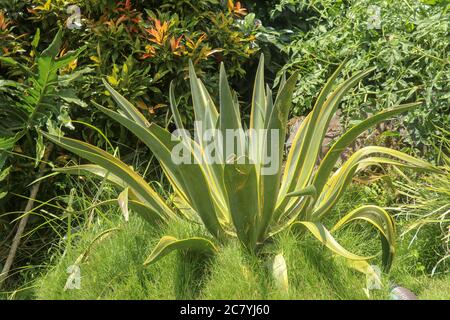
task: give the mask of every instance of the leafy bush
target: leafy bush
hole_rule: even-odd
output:
[[[34,174],[28,170],[18,169],[34,157],[34,164],[31,168],[37,167],[45,152],[45,147],[42,136],[37,130],[44,128],[53,133],[63,135],[62,126],[73,128],[68,112],[70,105],[75,104],[83,104],[75,95],[73,88],[73,82],[77,79],[77,74],[72,74],[67,68],[85,48],[81,47],[76,51],[64,53],[60,52],[62,33],[60,29],[50,45],[41,52],[37,52],[36,48],[40,40],[40,33],[38,29],[33,41],[33,60],[27,65],[19,62],[11,57],[0,57],[0,62],[11,67],[11,71],[19,80],[0,80],[0,145],[1,169],[8,158],[17,166],[12,170],[25,175],[20,178],[16,175],[11,179],[5,180],[11,183],[7,189],[13,189],[19,193],[22,187],[21,182],[30,183]],[[22,157],[9,157],[11,150]]]
[[[35,198],[38,194],[41,183],[40,179],[44,174],[46,164],[52,151],[52,145],[46,146],[40,133],[39,129],[45,128],[49,131],[60,135],[64,135],[60,127],[65,126],[74,129],[67,110],[72,103],[82,103],[76,97],[73,90],[73,83],[78,76],[70,72],[70,65],[85,48],[81,47],[77,51],[67,52],[61,51],[62,31],[58,32],[49,46],[41,52],[36,50],[40,39],[39,28],[32,42],[34,49],[32,59],[29,64],[21,63],[11,57],[0,56],[0,62],[11,67],[10,72],[14,74],[17,80],[0,80],[0,176],[1,190],[0,195],[2,211],[2,216],[6,221],[0,225],[0,233],[12,229],[10,223],[20,218],[20,222],[8,254],[5,265],[0,276],[0,286],[7,276],[17,251],[18,244],[33,209]],[[26,205],[23,210],[21,203],[12,200],[16,195],[20,197],[34,179],[40,180],[31,187]],[[48,194],[42,197],[43,203],[52,196]],[[18,213],[25,213],[19,217]]]
[[[448,83],[450,79],[450,63],[448,34],[449,22],[449,5],[427,5],[419,1],[333,1],[329,0],[311,1],[281,0],[272,12],[273,16],[295,12],[301,25],[290,26],[294,31],[292,42],[283,49],[289,56],[286,70],[296,70],[300,72],[301,81],[294,95],[294,112],[300,115],[313,107],[313,95],[325,82],[331,70],[344,59],[350,59],[343,71],[344,75],[351,70],[377,66],[377,71],[368,77],[363,90],[357,93],[353,92],[344,105],[344,124],[346,128],[370,114],[399,103],[423,99],[425,103],[396,121],[396,132],[400,127],[403,142],[426,153],[432,144],[438,141],[434,136],[444,134],[436,128],[448,127],[450,120]]]
[[[121,148],[117,151],[130,162],[141,154],[139,142],[128,136],[128,132],[85,102],[93,99],[106,105],[111,99],[108,92],[102,88],[100,79],[107,78],[110,84],[139,107],[146,116],[165,127],[168,122],[168,97],[164,88],[169,86],[169,80],[175,79],[180,89],[187,93],[185,82],[187,71],[183,69],[189,58],[193,60],[206,78],[210,77],[222,60],[233,74],[236,81],[245,84],[245,73],[247,68],[252,68],[252,57],[259,49],[255,38],[256,26],[248,24],[245,29],[238,23],[248,13],[235,2],[223,3],[215,0],[189,1],[146,1],[78,0],[74,1],[56,0],[2,0],[0,4],[0,92],[1,115],[0,132],[2,155],[0,160],[1,174],[0,205],[4,212],[18,212],[23,210],[23,200],[20,195],[27,192],[27,186],[36,176],[36,170],[30,158],[12,157],[6,163],[6,150],[39,160],[42,156],[45,148],[41,135],[34,132],[35,127],[45,127],[51,132],[84,139],[96,145],[105,146],[109,140],[116,141]],[[51,70],[48,87],[40,87],[44,74],[38,54],[51,44],[56,34],[62,38],[58,40],[58,49],[53,52],[55,61],[62,60],[68,52],[78,51],[68,64]],[[67,186],[67,190],[57,190],[67,194],[70,188],[61,175],[50,180],[43,180],[39,196],[44,202],[56,195],[56,190],[51,185],[56,181]],[[50,158],[50,163],[65,163],[74,156],[64,153],[54,153]],[[7,236],[12,226],[10,217],[1,217],[2,229]],[[186,109],[181,112],[184,121],[189,122],[192,117],[192,108],[185,102]],[[148,160],[145,164],[154,177],[160,174],[160,169]],[[29,106],[31,97],[39,99],[38,94],[42,95],[43,99],[38,106]],[[188,95],[183,95],[179,100],[188,101]],[[77,17],[77,8],[72,5],[79,6],[81,16]],[[247,86],[241,85],[243,95]],[[26,123],[29,115],[32,119]],[[58,35],[60,29],[65,31]]]
[[[161,124],[165,124],[168,102],[168,98],[161,88],[168,87],[170,81],[175,80],[180,88],[186,93],[188,87],[183,87],[187,73],[183,68],[191,58],[207,76],[214,75],[219,63],[223,60],[233,78],[238,81],[245,75],[244,63],[257,52],[258,46],[255,41],[256,27],[252,25],[245,29],[239,27],[237,21],[246,15],[247,11],[231,0],[227,8],[217,0],[187,1],[135,1],[127,0],[122,2],[110,1],[76,1],[70,4],[78,5],[80,10],[79,22],[75,13],[68,13],[68,4],[64,1],[34,0],[23,9],[24,13],[11,22],[17,26],[11,32],[16,37],[28,38],[25,33],[34,33],[38,26],[44,35],[52,34],[58,26],[67,27],[66,22],[72,22],[75,26],[66,32],[64,47],[67,51],[87,44],[87,49],[73,66],[79,72],[85,73],[83,82],[77,90],[81,99],[86,101],[94,98],[102,103],[110,99],[103,91],[98,89],[99,79],[106,77],[111,85],[138,106],[144,114]],[[92,111],[88,109],[76,115],[79,120],[87,119]],[[192,112],[184,109],[182,116],[189,120]],[[25,23],[32,23],[29,29],[25,29]],[[19,52],[9,52],[10,55],[19,55]],[[188,94],[181,98],[186,102]],[[90,72],[84,72],[90,67]]]

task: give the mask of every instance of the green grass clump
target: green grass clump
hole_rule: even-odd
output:
[[[348,268],[344,259],[334,257],[313,238],[308,235],[297,235],[289,231],[280,233],[255,256],[243,250],[238,241],[229,241],[223,244],[217,256],[207,257],[191,253],[175,252],[147,267],[141,265],[162,235],[171,233],[178,238],[200,235],[207,236],[201,226],[192,222],[177,222],[165,227],[151,227],[139,217],[132,214],[129,222],[125,222],[116,207],[111,207],[90,228],[83,228],[72,236],[72,242],[63,252],[55,254],[52,266],[35,283],[31,296],[38,299],[369,299],[388,299],[390,287],[394,283],[409,288],[421,299],[450,299],[450,275],[440,275],[430,278],[420,266],[421,256],[416,254],[416,250],[423,251],[427,248],[409,249],[408,241],[399,239],[396,256],[390,273],[382,277],[383,289],[370,291],[370,298],[365,294],[366,276]],[[372,254],[380,251],[379,243],[370,229],[360,225],[354,225],[339,231],[336,235],[337,240],[353,252],[360,254]],[[277,253],[282,253],[286,261],[290,289],[286,292],[277,287],[272,278],[270,266]],[[82,278],[81,289],[63,290],[69,274],[65,271],[85,252],[86,260],[79,264]],[[350,209],[353,202],[345,199],[336,209],[333,219],[337,219]],[[349,197],[354,198],[358,193],[357,189],[349,191]],[[97,237],[106,230],[114,230],[101,237]],[[381,258],[377,257],[372,263],[379,265]]]
[[[238,243],[233,241],[226,244],[216,256],[211,258],[182,253],[174,253],[152,265],[144,268],[141,264],[162,233],[151,228],[138,217],[132,217],[129,223],[121,223],[118,231],[111,232],[105,238],[94,243],[85,262],[80,264],[82,278],[80,290],[63,290],[68,276],[66,269],[90,246],[93,239],[101,232],[101,228],[91,230],[80,235],[76,245],[72,246],[46,274],[37,281],[34,294],[36,299],[368,299],[363,290],[366,281],[364,276],[348,268],[343,260],[334,258],[312,238],[306,237],[300,246],[291,232],[282,233],[257,257],[244,252]],[[445,299],[450,289],[448,277],[430,279],[424,275],[413,273],[408,269],[402,267],[404,263],[412,263],[414,258],[402,259],[408,250],[401,248],[400,258],[395,261],[392,272],[389,277],[383,277],[384,289],[371,291],[371,299],[388,299],[389,280],[410,288],[421,297]],[[287,293],[277,288],[272,279],[269,266],[275,253],[283,253],[288,268],[289,292]],[[191,224],[181,223],[170,226],[171,231],[180,236],[186,236],[194,232]],[[353,248],[357,250],[361,239],[356,237],[353,230],[340,232],[339,239],[349,244],[355,238]],[[120,217],[109,222],[114,225]],[[106,225],[103,229],[108,229],[112,225]]]
[[[333,259],[314,239],[305,238],[303,247],[296,245],[295,236],[289,232],[282,234],[257,257],[244,252],[237,242],[232,241],[226,244],[217,256],[211,258],[182,253],[174,253],[152,265],[144,268],[141,263],[162,234],[156,228],[152,229],[137,216],[133,216],[128,223],[121,222],[122,217],[118,216],[101,227],[97,226],[89,231],[80,232],[76,243],[67,249],[54,266],[41,278],[36,282],[35,298],[40,299],[221,299],[366,299],[362,289],[365,284],[365,277],[349,269],[341,261]],[[279,290],[272,281],[269,266],[274,254],[283,252],[287,264],[290,287],[288,294]],[[65,271],[90,246],[86,261],[80,264],[81,276],[81,289],[63,290],[69,274]],[[169,226],[170,231],[181,237],[197,232],[194,224],[180,223]],[[109,233],[102,239],[92,242],[101,232],[118,225],[118,229]]]
[[[59,262],[42,278],[37,282],[36,299],[158,299],[170,297],[163,295],[173,292],[172,282],[170,278],[165,278],[170,274],[162,271],[174,262],[173,256],[164,261],[145,270],[142,266],[142,262],[145,257],[146,249],[154,245],[158,235],[156,230],[148,227],[142,219],[130,219],[129,223],[118,222],[120,218],[116,218],[100,227],[96,227],[91,230],[80,232],[76,244],[70,247],[60,258]],[[67,268],[75,263],[79,256],[85,252],[91,246],[85,262],[79,264],[81,275],[81,289],[63,290],[68,276]],[[117,226],[117,221],[120,225],[116,231],[112,231],[92,244],[95,237],[103,231]]]
[[[419,296],[421,299],[440,300],[450,300],[450,274],[448,274],[440,278],[434,278],[428,281],[427,282]]]
[[[240,248],[237,243],[227,246],[216,258],[215,263],[211,268],[211,274],[204,288],[201,298],[208,299],[367,299],[363,289],[365,285],[365,277],[351,270],[345,265],[343,260],[334,259],[316,240],[307,237],[300,244],[292,232],[285,232],[277,237],[274,243],[267,247],[266,254],[262,253],[260,257],[247,256]],[[289,282],[289,288],[288,292],[278,289],[272,279],[270,266],[274,256],[281,252],[286,260]]]
[[[102,229],[97,228],[79,235],[76,245],[69,248],[56,265],[36,283],[35,295],[37,299],[217,299],[362,299],[366,298],[362,290],[366,281],[363,276],[349,269],[341,262],[332,258],[314,239],[305,239],[303,247],[296,246],[295,235],[288,232],[281,235],[257,257],[246,253],[236,241],[231,241],[225,245],[217,256],[210,258],[184,253],[174,253],[152,265],[144,268],[142,264],[150,250],[155,244],[161,233],[149,227],[139,217],[133,216],[129,223],[120,222],[118,229],[109,233],[103,238],[91,244],[94,238],[104,230],[115,226],[120,218],[114,219]],[[272,252],[282,252],[286,260],[290,285],[289,294],[277,289],[272,280],[269,266],[273,256]],[[67,270],[88,247],[91,247],[85,262],[79,264],[82,276],[81,289],[63,290],[68,276]],[[180,236],[187,236],[195,231],[192,224],[180,223],[169,226],[170,231]]]

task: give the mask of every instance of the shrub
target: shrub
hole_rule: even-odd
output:
[[[362,0],[356,1],[301,1],[281,0],[272,12],[273,16],[295,12],[298,22],[298,26],[288,26],[294,30],[290,45],[284,45],[284,51],[289,57],[285,70],[298,70],[302,81],[294,93],[294,113],[301,114],[312,108],[314,93],[324,84],[329,74],[330,67],[336,66],[344,59],[349,58],[348,64],[343,71],[343,75],[351,70],[376,66],[378,71],[367,78],[363,91],[351,93],[351,99],[346,100],[343,106],[344,126],[348,127],[370,114],[399,103],[424,99],[424,104],[396,120],[395,132],[400,129],[403,145],[411,146],[413,151],[429,152],[432,144],[439,140],[434,136],[444,134],[436,128],[448,126],[450,122],[448,82],[450,73],[448,32],[449,8],[442,1],[435,5],[427,5],[425,1],[375,1]]]

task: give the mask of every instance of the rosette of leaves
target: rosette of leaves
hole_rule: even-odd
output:
[[[354,175],[372,165],[391,165],[429,170],[436,170],[429,163],[392,149],[374,146],[362,148],[349,157],[340,167],[336,168],[340,154],[360,134],[377,123],[421,104],[411,103],[384,110],[362,121],[341,136],[317,166],[319,150],[331,118],[349,89],[375,69],[373,68],[357,72],[337,86],[335,81],[344,64],[335,71],[317,98],[314,109],[306,118],[297,132],[283,170],[282,165],[287,119],[297,79],[297,72],[281,82],[274,100],[270,88],[264,84],[264,59],[261,55],[254,86],[249,129],[278,130],[280,134],[275,149],[269,150],[270,135],[237,135],[236,144],[249,155],[244,164],[238,161],[235,152],[227,153],[219,139],[212,142],[227,161],[218,163],[210,160],[213,156],[204,140],[191,139],[187,134],[175,135],[154,123],[149,123],[134,106],[105,82],[106,86],[119,107],[119,112],[97,105],[98,109],[130,130],[149,147],[159,162],[176,195],[175,207],[171,207],[138,173],[111,154],[87,143],[46,133],[48,139],[95,164],[56,169],[61,172],[76,174],[92,173],[104,177],[125,189],[118,200],[123,210],[134,209],[149,221],[171,221],[183,218],[200,221],[210,234],[210,238],[198,237],[180,239],[165,235],[156,246],[144,264],[153,263],[175,249],[194,250],[213,253],[219,249],[221,243],[236,237],[248,251],[255,252],[276,234],[290,228],[298,230],[300,234],[309,232],[335,254],[347,258],[352,266],[363,272],[371,272],[367,260],[374,257],[356,255],[342,247],[333,236],[333,232],[353,221],[366,221],[379,231],[383,249],[382,262],[387,271],[391,265],[395,250],[395,228],[393,219],[383,208],[371,205],[362,206],[348,213],[329,230],[323,222],[351,182]],[[244,129],[236,96],[230,89],[223,65],[221,66],[218,93],[221,102],[217,108],[204,85],[197,76],[192,62],[188,69],[198,134],[201,138],[206,131],[217,128],[225,138],[227,130]],[[170,91],[171,108],[177,129],[184,129],[178,110],[172,85]],[[172,155],[181,144],[187,151],[193,163],[176,163]],[[277,168],[271,173],[264,173],[268,154],[276,154]]]

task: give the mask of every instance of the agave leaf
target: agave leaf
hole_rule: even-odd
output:
[[[264,55],[261,53],[259,62],[255,79],[253,94],[252,99],[252,103],[250,119],[250,129],[264,129],[264,119],[266,107],[265,85],[264,82]],[[255,144],[258,145],[258,143]]]
[[[356,255],[348,251],[339,244],[330,233],[322,223],[316,222],[300,221],[292,223],[291,228],[296,229],[296,228],[305,229],[305,228],[318,240],[329,249],[336,254],[351,260],[366,260],[371,259],[376,256],[367,256],[367,257]]]
[[[258,184],[256,173],[256,168],[254,164],[225,164],[224,179],[228,197],[228,204],[234,226],[238,237],[244,246],[250,249],[254,248],[257,241],[256,227],[260,214]]]
[[[286,262],[283,255],[281,253],[276,255],[273,261],[272,268],[272,274],[274,278],[276,284],[279,289],[285,292],[289,292],[289,283],[288,278],[287,267]]]
[[[361,79],[374,70],[374,68],[371,68],[357,73],[353,76],[345,81],[322,103],[321,102],[324,98],[321,93],[311,115],[305,136],[300,145],[301,151],[297,154],[299,158],[294,158],[290,159],[291,162],[286,164],[288,171],[285,179],[281,187],[281,194],[283,195],[296,189],[301,189],[307,186],[310,182],[320,148],[329,123],[341,100],[349,89],[358,83]],[[336,71],[330,79],[334,79],[337,75],[336,72],[342,68],[342,64]],[[296,143],[289,152],[295,152]],[[282,206],[286,206],[288,201],[286,198]],[[326,85],[324,89],[327,91],[331,89]]]
[[[352,211],[339,220],[330,231],[332,232],[338,229],[352,221],[359,220],[367,221],[377,228],[380,232],[383,253],[382,258],[382,263],[385,271],[389,271],[392,263],[395,252],[395,226],[393,218],[383,209],[377,206],[371,205],[367,205],[358,208]]]
[[[180,187],[184,194],[185,187],[182,182],[178,166],[172,161],[171,154],[172,149],[181,141],[179,140],[174,140],[172,135],[168,131],[153,123],[146,126],[141,125],[141,124],[118,113],[103,107],[93,101],[94,106],[111,118],[115,120],[131,131],[143,142],[145,143],[155,156],[176,184],[176,185]]]
[[[291,191],[290,186],[295,172],[298,171],[298,167],[302,167],[304,161],[301,157],[305,154],[313,134],[316,120],[324,102],[331,90],[337,77],[344,65],[343,62],[335,71],[328,80],[318,97],[313,109],[304,120],[301,126],[294,137],[292,144],[292,146],[287,158],[280,194],[284,197],[287,192]]]
[[[264,120],[265,120],[264,128],[267,128],[269,123],[270,117],[273,111],[274,104],[272,91],[269,85],[267,83],[266,86],[266,105],[265,110],[266,112]],[[279,96],[281,92],[278,92],[277,98],[277,100]],[[280,91],[284,90],[281,87]],[[290,99],[291,101],[292,103],[292,99]],[[289,106],[288,111],[290,108]],[[284,122],[283,125],[285,125]]]
[[[166,217],[164,216],[147,205],[135,199],[136,198],[130,189],[129,199],[128,204],[129,208],[138,214],[147,222],[152,225],[158,224],[162,222],[168,222]]]
[[[409,110],[421,104],[422,102],[411,103],[405,104],[389,109],[384,110],[362,121],[343,134],[333,145],[327,153],[325,157],[322,161],[316,174],[314,184],[319,193],[322,189],[325,183],[341,154],[359,135],[371,127],[383,121],[396,115]]]
[[[183,173],[183,179],[186,184],[195,182],[195,187],[189,188],[187,194],[194,209],[198,213],[209,232],[214,236],[220,238],[224,236],[223,229],[219,220],[218,215],[220,212],[214,204],[212,194],[215,190],[210,190],[206,181],[202,182],[201,178],[202,176],[198,170],[198,166],[193,164],[180,164],[180,169]]]
[[[274,105],[267,124],[267,135],[264,137],[262,150],[263,152],[262,156],[264,164],[268,154],[272,154],[270,158],[272,161],[271,166],[275,166],[275,172],[270,174],[264,171],[268,166],[259,167],[260,183],[260,191],[262,194],[261,200],[262,214],[261,221],[258,227],[258,240],[262,241],[273,216],[279,190],[285,138],[286,134],[286,124],[289,112],[292,102],[292,97],[295,85],[299,74],[295,73],[289,78],[279,94]],[[272,132],[278,133],[278,142],[274,145],[272,144],[273,140]],[[273,151],[272,148],[278,148]]]
[[[298,209],[300,211],[306,204],[303,198],[293,199],[289,201],[286,198],[287,195],[279,191],[277,200],[276,209],[274,215],[274,221],[280,221],[283,217],[291,215],[291,210],[286,210],[286,207]],[[294,144],[298,145],[305,137],[311,115],[311,112],[302,122],[295,136],[296,143]],[[281,188],[283,187],[283,184],[286,180],[284,175],[288,174],[288,163],[292,162],[292,159],[298,157],[298,153],[302,150],[299,148],[290,149],[293,152],[289,152],[287,157],[286,166],[282,177]]]
[[[175,218],[175,213],[166,204],[163,198],[146,183],[144,179],[125,164],[105,151],[84,142],[68,138],[51,135],[47,133],[42,133],[45,137],[56,144],[61,146],[70,151],[86,159],[103,167],[117,176],[127,183],[135,192],[140,201],[151,207],[155,211],[160,212],[170,218]]]
[[[399,151],[383,147],[370,146],[361,149],[355,152],[332,176],[324,187],[317,200],[312,214],[315,218],[319,218],[329,212],[333,206],[339,199],[350,183],[355,173],[360,169],[367,167],[367,165],[375,163],[374,158],[364,159],[366,157],[372,154],[377,153],[396,158],[404,162],[406,165],[415,169],[420,169],[433,171],[437,171],[436,168],[427,162],[413,157]],[[378,163],[393,163],[392,160],[387,159],[382,162],[380,158]],[[401,162],[393,162],[400,166]]]
[[[220,196],[223,195],[225,191],[223,184],[223,165],[222,144],[220,139],[216,135],[219,123],[218,113],[213,101],[204,85],[199,78],[197,79],[200,96],[199,100],[205,105],[205,113],[204,117],[206,121],[201,123],[204,128],[200,132],[206,136],[200,136],[200,150],[202,157],[203,155],[205,165],[203,165],[204,170],[208,175],[214,190],[219,191],[215,193],[216,198],[220,203],[222,205],[224,205],[224,198]],[[208,137],[211,138],[212,142],[208,140]],[[194,95],[194,90],[192,94]]]
[[[261,163],[261,156],[264,138],[259,130],[264,129],[266,110],[266,97],[264,79],[264,55],[261,53],[255,80],[252,99],[250,119],[249,146],[250,158],[254,163],[259,164]]]
[[[218,113],[213,101],[202,82],[197,77],[191,60],[189,63],[189,74],[191,89],[191,93],[194,107],[195,121],[195,129],[199,139],[198,143],[199,149],[193,151],[194,153],[198,152],[203,158],[200,163],[204,164],[205,163],[211,165],[201,165],[209,183],[214,191],[215,199],[218,202],[219,206],[223,206],[225,201],[224,197],[222,196],[225,192],[223,184],[223,165],[214,159],[207,150],[207,141],[205,141],[205,133],[211,132],[210,129],[217,129],[218,121]],[[215,145],[215,150],[217,153],[221,153],[222,149],[215,139],[212,143]],[[224,215],[222,219],[227,219]]]
[[[218,250],[214,244],[210,240],[203,238],[195,237],[184,239],[178,240],[177,238],[170,236],[163,236],[159,242],[148,257],[143,264],[145,266],[154,263],[166,255],[175,250],[189,250],[198,251],[203,253],[212,254],[216,253]]]
[[[303,189],[296,191],[291,192],[287,194],[287,197],[296,197],[307,196],[311,196],[314,198],[318,197],[317,196],[317,191],[314,185],[309,185],[309,186]]]
[[[129,189],[128,194],[128,206],[142,217],[146,221],[153,225],[163,221],[167,222],[167,217],[162,214],[151,207],[138,200],[135,192],[126,182],[100,166],[92,164],[85,164],[83,165],[79,165],[61,168],[56,168],[53,170],[60,173],[64,173],[76,175],[82,175],[93,174],[102,178],[106,178],[109,182],[116,184],[120,187]],[[117,201],[115,200],[109,200],[99,203],[99,205],[104,204],[108,204]],[[85,211],[88,211],[96,206],[95,205]]]
[[[112,87],[109,84],[106,79],[102,79],[103,83],[107,89],[111,94],[113,98],[116,102],[122,111],[126,116],[128,118],[133,120],[143,126],[149,126],[150,124],[146,118],[140,113],[136,107],[135,107]]]
[[[220,236],[223,232],[216,214],[216,206],[212,200],[215,196],[216,201],[223,206],[225,200],[218,197],[224,193],[214,191],[220,188],[212,181],[205,180],[209,177],[211,180],[211,173],[205,170],[208,166],[196,164],[177,164],[172,161],[172,150],[180,141],[173,141],[171,134],[166,130],[153,123],[147,126],[143,126],[125,117],[118,113],[105,108],[95,103],[97,108],[129,129],[149,147],[161,164],[170,181],[172,181],[178,193],[193,206],[194,210],[199,214],[208,230],[214,235]],[[192,188],[192,181],[196,181],[196,188]],[[221,218],[226,221],[226,217],[222,215]]]
[[[377,267],[370,264],[366,261],[360,260],[347,260],[347,265],[351,268],[355,269],[355,270],[365,274],[367,283],[369,283],[367,280],[371,279],[373,284],[380,288],[382,287],[381,275],[378,268]],[[363,289],[366,293],[367,296],[370,297],[369,290],[371,289],[367,287]]]
[[[174,139],[174,138],[168,131],[154,123],[144,126],[137,122],[130,119],[123,115],[103,107],[94,102],[92,103],[101,111],[127,128],[135,134],[140,140],[144,142],[153,153],[160,163],[168,177],[176,188],[177,192],[185,198],[186,187],[181,177],[181,173],[178,166],[172,160],[172,150],[181,140]],[[139,117],[136,113],[134,117]],[[123,97],[118,94],[118,96]],[[137,110],[136,112],[140,114]]]
[[[290,211],[284,212],[281,218],[287,218],[288,222],[277,227],[272,233],[272,235],[277,233],[287,228],[291,223],[299,218],[299,214],[304,210],[309,209],[309,207],[305,208],[308,204],[309,198],[305,197],[308,196],[315,201],[317,198],[317,191],[314,185],[310,185],[305,188],[300,190],[290,192],[285,196],[287,197],[295,199],[294,205]]]
[[[56,168],[52,169],[56,172],[63,173],[80,176],[82,175],[93,174],[98,176],[102,178],[106,177],[108,181],[117,185],[125,189],[128,185],[126,182],[108,171],[102,167],[98,165],[92,164],[85,164],[81,165],[75,165],[66,167]]]
[[[203,147],[203,140],[202,138],[206,130],[215,128],[217,123],[218,115],[217,110],[213,104],[211,99],[207,91],[204,87],[202,83],[195,74],[195,70],[192,62],[190,59],[189,64],[189,74],[194,111],[196,123],[196,129],[200,138],[199,144]]]
[[[188,202],[182,197],[176,194],[171,199],[173,203],[184,217],[189,220],[194,220],[199,216],[198,214]]]
[[[220,80],[219,84],[220,98],[220,117],[219,115],[220,126],[219,127],[223,138],[222,147],[223,159],[228,159],[232,154],[227,154],[227,150],[225,150],[226,144],[227,130],[238,130],[237,144],[236,149],[236,153],[245,151],[245,140],[239,133],[240,130],[242,130],[241,118],[238,104],[236,104],[234,98],[230,89],[225,70],[223,63],[221,63],[220,68]]]

